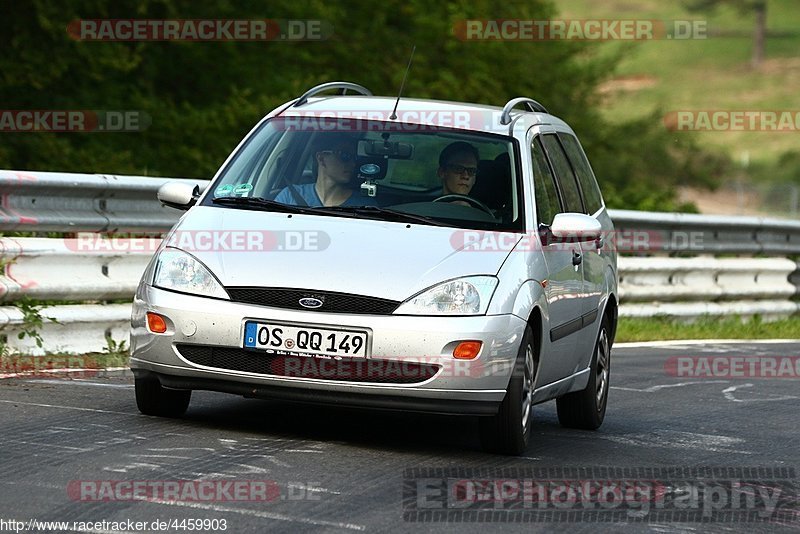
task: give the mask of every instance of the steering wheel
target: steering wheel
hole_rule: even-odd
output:
[[[432,201],[437,202],[444,201],[449,202],[458,200],[465,201],[473,207],[477,208],[485,212],[494,218],[494,215],[490,208],[480,201],[476,199],[466,195],[456,194],[449,194],[438,197]]]

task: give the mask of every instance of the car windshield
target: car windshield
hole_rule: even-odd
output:
[[[216,207],[296,212],[454,227],[499,230],[520,230],[524,228],[521,187],[515,160],[515,143],[511,137],[426,126],[361,120],[357,131],[346,121],[328,121],[325,129],[304,127],[282,118],[267,120],[237,152],[214,183],[202,204]]]

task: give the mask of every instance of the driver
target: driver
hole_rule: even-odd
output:
[[[439,155],[439,162],[438,175],[443,184],[442,195],[468,195],[475,184],[478,165],[480,159],[478,149],[471,144],[463,141],[457,141],[446,146]],[[454,203],[470,205],[463,201],[454,201]]]
[[[372,197],[364,197],[354,190],[354,179],[357,155],[358,137],[341,134],[326,134],[318,144],[314,153],[313,171],[316,176],[316,182],[300,185],[288,186],[278,193],[274,200],[285,204],[318,207],[342,206],[347,207],[377,205]]]

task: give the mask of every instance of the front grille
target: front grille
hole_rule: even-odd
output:
[[[437,365],[413,362],[403,362],[390,360],[346,359],[337,360],[321,358],[283,355],[275,355],[232,347],[223,347],[189,344],[176,344],[177,351],[187,360],[195,364],[209,367],[254,373],[273,376],[373,383],[410,384],[423,382],[433,377],[439,369]]]
[[[317,311],[331,313],[369,314],[374,315],[388,315],[393,313],[401,303],[397,301],[366,296],[326,291],[284,288],[238,287],[226,287],[232,301],[278,308],[308,311]],[[324,302],[321,307],[315,308],[307,308],[300,305],[299,300],[312,296]]]

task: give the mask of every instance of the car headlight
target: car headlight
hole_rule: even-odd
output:
[[[498,283],[498,279],[492,276],[472,276],[445,282],[424,291],[407,300],[396,309],[395,314],[418,315],[481,315],[486,313],[491,297]]]
[[[173,248],[165,248],[159,255],[157,259],[153,281],[153,285],[160,288],[180,292],[229,300],[229,296],[220,283],[200,261],[187,253]]]

